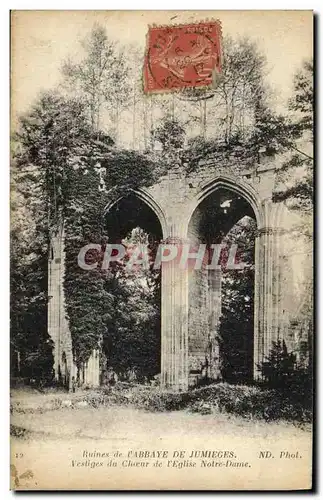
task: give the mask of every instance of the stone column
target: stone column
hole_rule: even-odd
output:
[[[63,254],[63,231],[58,231],[57,234],[54,234],[51,239],[49,260],[48,265],[48,332],[54,344],[54,368],[55,380],[59,381],[61,360],[61,335],[63,315],[62,292],[62,266],[65,262],[62,262]]]
[[[100,383],[100,354],[99,349],[93,349],[92,352],[85,365],[84,372],[84,384],[90,387],[99,387]]]
[[[181,390],[187,390],[188,386],[188,274],[187,269],[180,269],[178,263],[178,259],[174,259],[162,265],[161,276],[162,287],[161,290],[162,297],[161,304],[161,381],[162,387],[171,389],[176,391]],[[165,240],[165,244],[180,245],[181,238],[175,238],[175,230],[172,228],[170,237]]]
[[[74,373],[74,367],[72,349],[72,340],[69,328],[65,305],[64,283],[65,264],[64,235],[64,228],[62,224],[58,231],[51,236],[50,253],[48,263],[48,332],[54,344],[54,372],[55,380],[59,381],[63,374],[69,383],[69,387],[71,387],[71,378]]]
[[[220,359],[219,346],[217,336],[219,334],[219,330],[221,311],[221,289],[222,269],[209,269],[208,272],[209,315],[209,346],[210,344],[209,377],[215,380],[220,377]]]
[[[279,262],[280,253],[279,246],[280,230],[276,228],[264,227],[258,231],[255,243],[255,293],[254,322],[255,326],[254,341],[254,378],[259,378],[260,376],[258,365],[267,357],[272,346],[272,342],[277,340],[279,336],[279,328],[281,281]]]

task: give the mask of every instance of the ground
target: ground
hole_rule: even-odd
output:
[[[242,482],[242,487],[253,487],[261,477],[261,487],[283,487],[292,481],[296,488],[310,483],[311,434],[309,425],[298,428],[292,424],[277,422],[270,423],[230,416],[224,413],[205,415],[179,411],[156,413],[125,407],[115,406],[94,408],[80,401],[80,395],[61,394],[65,406],[51,410],[48,402],[53,400],[53,394],[41,394],[34,392],[15,391],[12,400],[21,410],[13,409],[11,423],[13,432],[12,449],[13,478],[17,488],[86,488],[93,487],[107,489],[122,488],[186,488],[203,487],[213,489],[223,482],[223,489]],[[226,457],[234,455],[232,460],[225,460],[224,471],[215,464],[219,459],[202,461],[199,456],[192,475],[190,455],[206,450],[227,452]],[[153,465],[154,460],[134,457],[133,452],[157,451],[166,449],[170,463],[164,459],[160,470]],[[287,458],[265,462],[259,459],[259,452],[269,450],[277,459],[282,452],[299,453],[298,459]],[[109,453],[109,458],[104,460],[103,468],[99,466],[100,458],[91,457],[86,464],[87,453]],[[133,463],[142,465],[128,465],[129,453]],[[79,402],[72,407],[72,399]]]

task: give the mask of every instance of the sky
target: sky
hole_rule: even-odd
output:
[[[283,105],[290,95],[294,74],[301,65],[303,60],[312,56],[312,11],[13,11],[11,19],[11,105],[13,122],[17,115],[27,110],[41,90],[52,88],[59,82],[61,62],[70,55],[78,53],[80,42],[96,22],[105,25],[110,38],[124,44],[134,43],[141,47],[144,54],[148,24],[167,24],[197,22],[212,18],[221,20],[223,35],[246,36],[257,42],[267,57],[268,65],[268,82],[276,90],[278,106]]]

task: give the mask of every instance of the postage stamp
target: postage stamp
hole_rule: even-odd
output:
[[[144,89],[146,93],[153,92],[168,91],[190,87],[206,87],[212,85],[213,74],[221,71],[221,24],[219,20],[212,21],[195,24],[190,24],[170,26],[156,26],[149,27],[144,68]]]

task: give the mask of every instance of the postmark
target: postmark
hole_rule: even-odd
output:
[[[170,26],[153,26],[149,27],[144,67],[144,89],[146,93],[174,91],[185,88],[208,87],[212,86],[214,74],[220,73],[222,60],[221,24],[219,20],[214,20],[195,24],[190,24]]]

